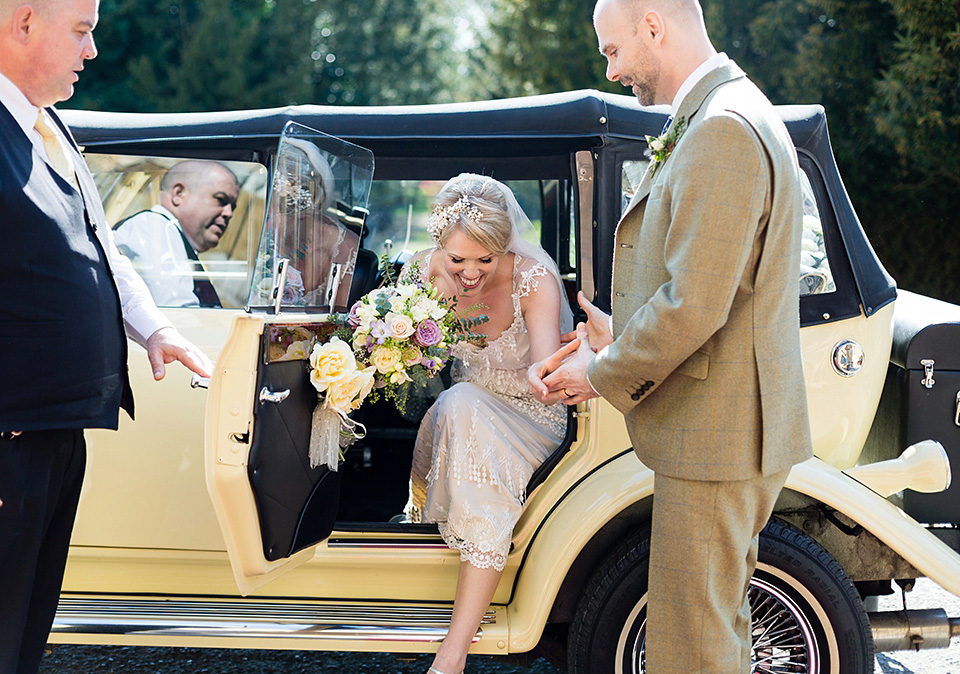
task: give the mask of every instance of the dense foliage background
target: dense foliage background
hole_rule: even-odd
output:
[[[89,64],[68,107],[138,111],[224,110],[315,103],[344,105],[429,103],[516,96],[583,88],[625,92],[619,85],[605,82],[591,22],[594,0],[156,0],[103,0],[96,35],[101,56]],[[827,111],[837,161],[862,222],[882,261],[901,287],[960,303],[960,58],[960,0],[701,0],[714,44],[737,61],[776,103],[821,103]]]

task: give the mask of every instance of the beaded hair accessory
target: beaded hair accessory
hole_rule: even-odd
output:
[[[442,232],[463,213],[479,224],[482,214],[478,207],[470,203],[466,196],[461,196],[454,204],[435,208],[427,220],[427,230],[435,241],[439,244]]]

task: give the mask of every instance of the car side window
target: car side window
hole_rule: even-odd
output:
[[[158,306],[195,308],[208,307],[238,308],[245,306],[264,217],[267,188],[267,169],[259,163],[234,161],[222,162],[177,158],[87,153],[86,158],[99,190],[107,220],[113,230],[115,242],[144,280]]]
[[[802,233],[800,263],[799,296],[834,292],[836,288],[833,276],[830,269],[829,259],[824,238],[821,218],[814,191],[806,173],[801,171],[803,203]],[[627,208],[648,166],[648,160],[628,160],[623,162],[621,173],[621,215]]]
[[[799,290],[801,296],[834,292],[836,287],[830,267],[823,231],[822,221],[814,192],[809,177],[802,169],[800,173],[801,178],[803,201],[803,208]]]

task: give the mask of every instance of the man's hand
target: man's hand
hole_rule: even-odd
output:
[[[212,373],[212,364],[204,353],[187,340],[175,329],[171,327],[165,327],[154,332],[147,340],[146,349],[155,380],[160,381],[165,375],[165,365],[174,361],[179,361],[186,367],[197,374],[206,377],[210,377]]]
[[[587,317],[586,327],[590,345],[594,352],[598,352],[614,341],[610,315],[593,305],[586,297],[581,290],[578,294],[578,303],[586,313]]]

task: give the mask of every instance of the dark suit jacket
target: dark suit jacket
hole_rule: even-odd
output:
[[[47,109],[72,143],[78,186],[72,186],[42,159],[6,107],[0,104],[0,239],[0,430],[29,430],[71,428],[116,428],[121,404],[132,416],[133,402],[127,374],[127,350],[120,300],[106,254],[108,230],[96,186],[69,132],[52,109]]]

